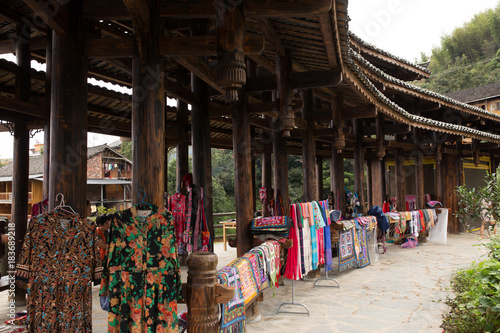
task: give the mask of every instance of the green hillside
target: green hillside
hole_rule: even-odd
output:
[[[434,48],[431,55],[422,54],[420,61],[425,62],[430,59],[429,68],[433,74],[429,79],[419,81],[414,84],[430,90],[441,93],[447,93],[489,84],[500,80],[500,2],[496,8],[487,10],[475,16],[471,21],[456,29],[449,35],[443,36],[439,47]]]

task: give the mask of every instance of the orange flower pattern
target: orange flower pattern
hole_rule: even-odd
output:
[[[104,279],[109,283],[101,285],[101,295],[105,295],[105,289],[109,289],[110,309],[108,316],[108,332],[178,332],[177,309],[177,301],[182,298],[180,272],[175,243],[173,217],[169,211],[152,206],[152,212],[145,218],[139,216],[136,207],[116,213],[109,234],[109,242],[108,263],[104,270]]]
[[[20,286],[27,286],[27,324],[28,332],[92,332],[92,279],[100,278],[101,264],[99,249],[96,245],[97,239],[96,225],[88,219],[61,211],[52,211],[42,215],[38,215],[29,222],[23,246],[17,265],[17,281]]]

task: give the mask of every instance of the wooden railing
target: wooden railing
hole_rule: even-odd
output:
[[[3,201],[12,201],[12,192],[4,192],[0,193],[0,200]],[[32,199],[32,192],[28,192],[28,201],[31,201]]]

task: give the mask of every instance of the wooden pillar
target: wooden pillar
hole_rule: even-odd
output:
[[[233,109],[233,147],[235,163],[235,190],[237,231],[237,256],[241,256],[252,248],[253,245],[252,240],[253,238],[249,231],[249,226],[253,218],[252,203],[252,194],[253,190],[252,186],[251,149],[251,141],[249,120],[249,116],[246,110],[247,105],[245,92],[241,92],[241,100],[237,107]]]
[[[354,145],[354,171],[355,189],[358,195],[360,206],[360,212],[364,212],[366,203],[365,184],[365,167],[364,154],[362,126],[362,121],[359,119],[355,119],[353,122],[353,134],[356,138],[356,141]]]
[[[144,52],[140,52],[139,47],[135,47],[134,51],[132,71],[133,90],[132,103],[132,134],[133,158],[132,199],[134,203],[139,203],[143,199],[139,195],[139,191],[143,190],[146,194],[145,201],[160,207],[164,207],[165,177],[165,94],[163,75],[164,75],[164,61],[159,52],[159,38],[162,30],[160,24],[161,20],[157,11],[158,2],[154,1],[149,6],[149,33],[142,36],[141,41]]]
[[[216,302],[217,266],[218,261],[217,257],[214,253],[204,252],[198,252],[190,254],[187,260],[188,270],[188,274],[186,288],[186,300],[188,309],[187,328],[187,333],[217,333],[219,330],[219,307]]]
[[[442,202],[445,208],[450,209],[448,224],[448,232],[454,234],[458,234],[460,230],[459,221],[452,213],[457,210],[458,206],[458,200],[456,192],[456,187],[459,182],[458,178],[457,165],[459,165],[459,160],[457,155],[453,154],[443,154],[443,161],[441,162],[444,173],[443,174],[443,189],[444,199]]]
[[[176,151],[177,155],[176,162],[177,166],[176,171],[176,182],[177,192],[180,192],[182,188],[182,180],[185,174],[189,172],[188,142],[188,104],[180,100],[177,100],[177,121],[179,130],[179,138],[176,145]],[[186,86],[186,76],[187,72],[184,67],[178,65],[178,84],[182,86]]]
[[[436,149],[436,155],[435,157],[437,166],[436,167],[436,178],[437,194],[437,198],[436,200],[441,202],[444,204],[443,202],[444,198],[444,185],[443,187],[444,179],[444,175],[446,171],[447,170],[443,170],[443,165],[442,161],[443,157],[442,150],[442,146],[441,144],[437,144]]]
[[[339,152],[333,145],[332,147],[332,156],[330,166],[330,186],[335,198],[335,209],[339,209],[342,210],[344,217],[346,212],[345,188],[344,177],[344,160],[342,151]]]
[[[262,154],[262,178],[261,187],[265,187],[268,191],[272,188],[272,146],[269,144],[265,144],[264,150]],[[263,216],[269,216],[269,210],[266,202],[263,207]],[[267,131],[263,135],[271,139],[272,135],[270,131]],[[269,200],[272,198],[268,198],[268,202]],[[268,193],[269,196],[269,191]]]
[[[425,203],[424,182],[424,178],[423,157],[423,153],[418,149],[415,153],[415,159],[414,157],[415,165],[416,199],[416,209],[421,209],[425,208]]]
[[[290,137],[290,131],[295,127],[294,116],[294,111],[290,107],[289,102],[291,98],[291,90],[293,66],[293,59],[291,50],[287,50],[284,54],[278,54],[276,58],[277,85],[277,89],[279,100],[279,118],[280,118],[284,137]]]
[[[404,157],[402,149],[395,149],[394,153],[395,163],[395,181],[396,197],[397,207],[398,211],[406,211],[405,202],[405,190],[404,167]]]
[[[321,200],[325,199],[323,191],[323,156],[317,154],[316,159],[316,167],[317,187],[317,192],[316,197],[319,199],[317,200]]]
[[[273,145],[274,167],[274,187],[275,191],[280,191],[282,200],[284,213],[288,215],[290,202],[289,198],[288,177],[288,172],[287,149],[286,140],[283,136],[283,132],[273,132]],[[278,214],[282,214],[279,211]]]
[[[15,121],[14,128],[13,172],[12,185],[12,201],[11,212],[12,220],[15,225],[15,234],[16,244],[15,259],[17,259],[21,251],[24,238],[27,228],[28,202],[29,180],[29,134],[26,121],[22,116]],[[19,68],[19,72],[16,78],[16,99],[22,101],[29,101],[31,91],[30,70],[30,56],[29,43],[23,38],[17,38],[16,51],[17,64]],[[22,27],[18,26],[17,34],[22,35]]]
[[[198,106],[192,106],[191,115],[191,133],[192,155],[192,164],[193,182],[196,187],[197,194],[193,198],[199,198],[199,190],[202,186],[204,193],[204,203],[207,222],[212,240],[214,239],[213,216],[212,174],[211,157],[210,122],[208,111],[208,105],[209,101],[208,88],[205,82],[192,73],[191,76],[191,83],[192,91],[199,96]],[[208,23],[204,20],[197,20],[191,24],[191,31],[192,35],[204,35],[207,31]],[[213,250],[213,244],[211,244],[210,252]]]
[[[44,143],[43,150],[44,160],[43,183],[43,199],[47,199],[49,196],[49,187],[50,181],[49,177],[50,171],[50,118],[46,120],[44,127]],[[45,107],[50,111],[51,101],[51,92],[52,72],[53,68],[52,63],[52,32],[49,28],[47,31],[46,44],[46,72],[45,95]]]
[[[318,200],[317,193],[316,165],[315,161],[316,153],[316,148],[313,131],[314,127],[314,123],[312,118],[313,110],[313,100],[312,91],[310,89],[304,93],[304,106],[302,114],[307,124],[307,128],[302,133],[303,176],[303,185],[304,195],[303,199],[306,203],[314,200]]]
[[[376,205],[382,207],[385,199],[384,187],[385,179],[385,174],[383,165],[383,161],[379,159],[371,159],[369,162],[370,177],[371,197],[370,201],[372,206]]]
[[[87,68],[88,60],[83,54],[83,46],[85,39],[85,30],[82,17],[81,3],[72,1],[63,6],[69,16],[69,25],[66,36],[53,33],[52,63],[58,65],[53,67],[52,78],[50,124],[50,152],[49,195],[50,207],[54,207],[55,196],[60,193],[64,194],[66,204],[70,205],[75,211],[86,216],[87,146]],[[160,123],[163,124],[163,117]]]

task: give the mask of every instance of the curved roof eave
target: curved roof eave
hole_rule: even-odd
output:
[[[493,134],[481,131],[468,127],[434,120],[420,116],[414,115],[405,110],[381,93],[367,77],[362,72],[358,65],[349,57],[344,63],[343,70],[344,77],[370,102],[382,113],[402,123],[423,129],[456,135],[459,135],[489,142],[500,143],[500,135]]]
[[[359,54],[352,49],[348,52],[354,57],[354,61],[360,62],[360,67],[373,74],[379,82],[395,90],[405,93],[410,93],[412,96],[438,103],[457,110],[474,115],[498,122],[500,122],[500,115],[453,99],[444,95],[427,90],[413,85],[393,77],[385,73],[366,60]]]

